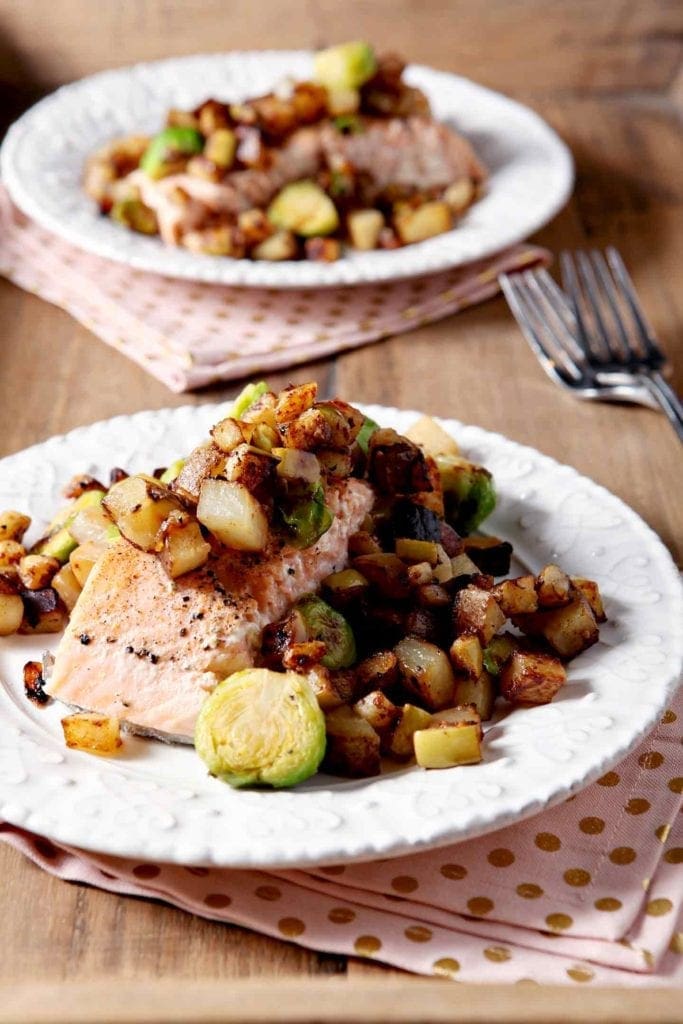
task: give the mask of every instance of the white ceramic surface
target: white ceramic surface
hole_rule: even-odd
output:
[[[134,234],[101,215],[83,192],[80,183],[85,157],[112,137],[130,133],[159,131],[169,107],[192,108],[207,97],[238,100],[268,91],[286,76],[309,77],[312,65],[311,53],[299,51],[271,51],[189,56],[103,72],[62,88],[35,105],[12,126],[1,148],[1,174],[16,204],[30,217],[79,247],[140,269],[171,276],[236,285],[284,288],[347,285],[419,275],[463,264],[489,255],[530,235],[553,217],[569,197],[573,181],[572,156],[559,138],[532,110],[461,77],[413,65],[406,72],[407,80],[427,92],[437,118],[453,125],[468,137],[491,172],[486,195],[476,203],[452,232],[395,251],[355,252],[332,264],[301,261],[277,263],[211,257],[165,246],[157,239]]]
[[[0,638],[0,818],[74,846],[143,859],[222,866],[291,866],[380,857],[443,844],[483,833],[537,812],[591,782],[620,759],[655,722],[676,687],[683,658],[683,593],[673,561],[654,533],[621,501],[574,471],[530,449],[476,427],[444,421],[469,454],[493,470],[501,497],[488,529],[512,541],[519,562],[533,569],[557,559],[567,570],[599,581],[610,622],[601,627],[601,642],[571,663],[568,683],[551,705],[516,711],[489,725],[481,765],[427,773],[414,767],[374,779],[349,782],[319,775],[294,791],[236,791],[207,776],[193,750],[130,737],[116,759],[96,758],[64,747],[59,720],[63,712],[57,704],[39,710],[23,696],[21,665],[57,643],[54,637]],[[104,476],[114,464],[138,471],[166,463],[200,440],[218,416],[217,406],[204,405],[119,417],[56,438],[0,461],[0,508],[15,507],[33,513],[35,537],[59,499],[59,488],[78,470]],[[380,423],[405,430],[418,414],[371,406],[367,411]]]

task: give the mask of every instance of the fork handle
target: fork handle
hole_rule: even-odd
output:
[[[683,404],[674,390],[657,370],[642,376],[643,384],[647,387],[660,406],[674,428],[680,440],[683,441]]]

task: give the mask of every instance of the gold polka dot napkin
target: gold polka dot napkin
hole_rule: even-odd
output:
[[[330,866],[308,871],[269,872],[182,867],[117,859],[56,846],[45,839],[0,823],[0,837],[46,870],[66,880],[91,884],[114,892],[156,898],[206,918],[237,924],[314,949],[375,959],[415,972],[475,982],[631,985],[683,985],[683,861],[681,728],[683,691],[645,742],[627,759],[581,793],[531,819],[477,839],[433,851],[363,864]]]
[[[208,385],[213,381],[234,379],[318,359],[435,321],[497,294],[498,274],[549,261],[546,251],[530,245],[517,245],[490,259],[428,277],[365,286],[309,290],[274,290],[238,288],[173,279],[138,271],[79,250],[26,219],[14,206],[0,185],[0,272],[14,283],[64,309],[104,341],[131,358],[177,393]]]

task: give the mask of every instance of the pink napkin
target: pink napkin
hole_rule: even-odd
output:
[[[683,859],[681,733],[683,690],[648,739],[616,768],[581,793],[534,818],[483,837],[433,851],[394,859],[305,871],[270,872],[182,867],[99,856],[64,847],[2,823],[0,837],[46,870],[66,880],[86,883],[117,893],[155,898],[207,918],[240,925],[317,950],[372,958],[419,974],[435,974],[470,982],[597,983],[607,985],[683,985]]]
[[[172,279],[138,271],[79,250],[28,220],[13,206],[6,191],[0,185],[0,273],[19,286],[63,308],[103,340],[122,352],[177,393],[204,386],[214,381],[234,379],[317,359],[437,320],[498,293],[497,275],[549,260],[547,252],[531,245],[517,245],[490,259],[426,278],[358,287],[283,291],[237,288]]]

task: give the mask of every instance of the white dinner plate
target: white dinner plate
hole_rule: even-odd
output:
[[[407,277],[433,272],[485,257],[525,238],[549,221],[568,199],[573,183],[573,162],[565,145],[537,114],[506,97],[460,77],[419,66],[409,66],[405,79],[426,91],[436,116],[464,133],[491,172],[485,196],[472,207],[454,230],[419,244],[392,251],[352,252],[335,263],[250,261],[196,254],[129,231],[102,215],[81,189],[82,165],[90,153],[113,137],[134,132],[151,133],[160,130],[169,107],[190,109],[209,96],[233,101],[268,92],[285,77],[310,78],[313,55],[304,51],[263,51],[181,57],[104,72],[59,89],[29,110],[9,130],[1,152],[2,177],[17,205],[30,217],[78,247],[146,271],[207,282],[279,288],[348,285]]]
[[[128,736],[121,755],[110,760],[67,749],[60,730],[61,705],[36,708],[23,694],[22,665],[57,644],[54,636],[0,638],[0,818],[67,844],[114,855],[188,864],[230,866],[296,866],[375,858],[444,844],[481,834],[538,812],[591,782],[622,758],[654,724],[677,686],[683,658],[683,593],[676,569],[664,546],[637,515],[609,492],[538,452],[480,428],[443,421],[471,457],[491,468],[498,486],[499,504],[486,528],[513,542],[517,561],[535,571],[552,559],[570,572],[598,580],[610,620],[601,627],[601,642],[570,663],[568,683],[551,704],[507,713],[488,725],[481,764],[430,773],[413,766],[369,780],[347,781],[319,775],[292,791],[237,791],[209,777],[192,749]],[[218,406],[202,405],[120,417],[55,438],[0,461],[0,509],[11,507],[31,512],[35,537],[57,504],[61,485],[78,471],[105,477],[114,464],[138,471],[167,463],[202,439],[219,416]],[[370,406],[366,411],[381,424],[405,430],[418,414]]]

